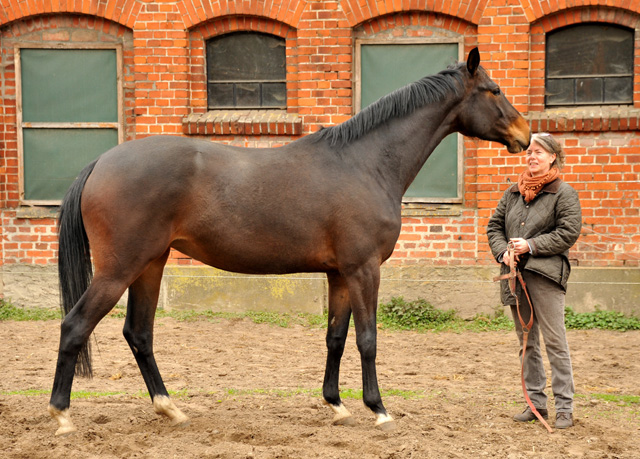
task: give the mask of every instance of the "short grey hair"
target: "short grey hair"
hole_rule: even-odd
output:
[[[556,158],[551,167],[557,167],[560,171],[565,164],[565,160],[566,156],[561,144],[549,133],[544,132],[540,133],[534,133],[531,138],[531,142],[535,142],[539,144],[543,149],[549,153],[556,155]]]

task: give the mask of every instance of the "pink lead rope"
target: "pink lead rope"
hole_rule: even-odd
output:
[[[516,306],[519,320],[521,324],[523,332],[523,346],[521,366],[521,380],[524,397],[530,409],[541,423],[545,426],[549,433],[553,433],[552,429],[534,406],[527,392],[524,377],[524,365],[528,336],[534,321],[534,309],[527,290],[526,285],[518,268],[517,270],[514,253],[514,244],[509,242],[507,251],[510,262],[510,273],[495,277],[494,282],[507,278],[510,290],[516,299]],[[516,277],[519,281],[530,306],[530,319],[526,325],[521,315],[518,297],[516,293]]]

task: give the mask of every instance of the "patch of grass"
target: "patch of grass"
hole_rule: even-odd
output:
[[[41,389],[24,389],[26,390],[4,391],[0,391],[0,395],[10,396],[12,395],[31,396],[50,395],[52,391]]]
[[[503,307],[496,309],[494,315],[480,314],[471,319],[467,320],[460,318],[455,310],[439,310],[425,300],[406,301],[401,297],[394,297],[387,303],[381,304],[378,310],[378,319],[383,327],[394,330],[439,331],[450,331],[454,332],[473,331],[477,332],[482,331],[509,330],[513,328],[513,323],[510,317],[506,316]]]
[[[640,330],[640,319],[635,317],[628,317],[621,313],[616,311],[605,311],[596,306],[595,312],[577,313],[570,307],[565,307],[565,324],[568,329],[598,329],[624,331],[633,330]]]
[[[83,391],[72,391],[71,396],[71,400],[96,398],[116,396],[119,395],[124,395],[127,393],[120,391],[107,391],[103,392]]]
[[[387,328],[396,329],[421,330],[422,329],[433,329],[453,321],[457,318],[455,310],[441,310],[436,308],[425,300],[405,301],[403,297],[394,297],[387,303],[381,304],[378,309],[378,319],[381,324]]]
[[[605,402],[614,403],[621,406],[630,406],[640,404],[640,396],[634,395],[621,395],[605,393],[592,393],[588,394],[577,394],[574,396],[581,398],[597,399]]]
[[[31,321],[61,319],[61,314],[59,310],[54,310],[39,308],[24,308],[16,307],[6,300],[0,299],[0,321],[6,321],[10,320],[15,321]]]
[[[123,395],[126,393],[121,391],[115,392],[102,392],[80,391],[72,391],[70,396],[71,400],[114,396],[119,395]],[[51,390],[39,389],[25,389],[27,390],[5,391],[1,391],[0,394],[9,396],[10,395],[32,396],[51,395]]]
[[[512,318],[505,313],[505,308],[502,306],[498,306],[494,311],[493,316],[486,314],[479,314],[469,321],[468,327],[467,329],[474,331],[489,331],[508,330],[512,330],[514,327]]]
[[[504,307],[498,307],[492,316],[484,314],[480,314],[469,320],[464,320],[459,317],[454,310],[439,310],[424,300],[406,301],[401,297],[397,297],[385,304],[381,304],[379,308],[379,321],[385,328],[402,330],[433,331],[451,331],[455,332],[472,331],[479,331],[513,330],[513,319],[504,312]],[[640,330],[640,319],[636,317],[630,317],[616,311],[605,311],[596,307],[596,311],[585,313],[577,313],[570,307],[566,307],[565,321],[567,329],[597,329],[621,331]]]
[[[224,395],[233,396],[271,395],[282,397],[291,397],[301,395],[309,395],[315,397],[322,397],[322,388],[312,389],[240,389],[228,388],[223,391]],[[382,397],[394,396],[406,399],[415,399],[423,397],[424,393],[420,391],[394,389],[380,390]],[[344,388],[340,390],[340,397],[344,399],[362,399],[363,395],[363,391],[359,389]]]
[[[319,389],[301,389],[303,388],[295,389],[243,389],[227,388],[223,390],[224,395],[233,396],[272,395],[280,397],[291,397],[299,395],[304,395],[321,396],[323,390]]]

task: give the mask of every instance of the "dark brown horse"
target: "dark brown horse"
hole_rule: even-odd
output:
[[[169,417],[173,424],[184,424],[189,420],[170,400],[153,355],[153,326],[163,269],[172,247],[211,266],[230,271],[254,274],[274,274],[300,272],[326,272],[329,286],[329,308],[326,341],[328,351],[323,389],[324,401],[335,410],[335,424],[349,424],[353,420],[339,397],[339,370],[351,314],[355,323],[357,346],[361,356],[364,402],[376,415],[379,428],[393,428],[394,422],[383,406],[376,377],[376,309],[381,265],[392,253],[401,229],[401,197],[436,146],[451,132],[503,143],[511,153],[518,153],[529,144],[530,132],[527,124],[481,67],[479,53],[474,48],[466,62],[424,78],[379,100],[346,122],[274,149],[244,149],[180,137],[153,137],[124,143],[105,153],[82,171],[63,200],[59,225],[59,270],[64,314],[58,360],[49,411],[59,424],[58,435],[75,431],[68,412],[74,371],[91,374],[88,340],[96,325],[113,307],[128,287],[129,293],[124,335],[138,363],[156,411]],[[96,272],[92,276],[89,244]]]

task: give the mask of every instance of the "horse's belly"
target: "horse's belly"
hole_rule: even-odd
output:
[[[335,268],[335,259],[329,251],[321,249],[322,244],[302,246],[291,242],[287,244],[277,241],[257,237],[238,240],[234,238],[193,241],[179,240],[174,242],[173,247],[183,253],[203,263],[226,271],[249,274],[281,274],[301,272],[324,272]]]

